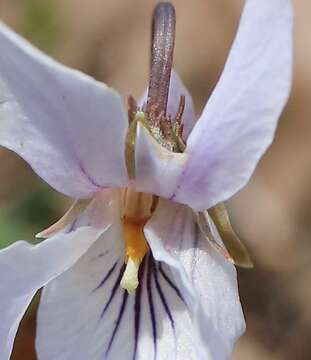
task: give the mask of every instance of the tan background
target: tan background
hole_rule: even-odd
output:
[[[236,228],[247,244],[256,263],[254,271],[239,271],[241,297],[248,326],[248,330],[236,347],[234,359],[301,360],[311,360],[311,286],[311,113],[311,4],[309,0],[295,0],[294,4],[296,13],[294,86],[289,103],[282,117],[274,144],[261,162],[248,186],[228,203]],[[43,49],[64,63],[82,70],[109,84],[125,94],[132,94],[138,98],[146,85],[148,73],[150,17],[155,1],[107,0],[0,0],[0,16],[9,24],[29,38]],[[211,92],[220,73],[236,30],[243,0],[200,0],[186,1],[176,0],[177,20],[177,39],[175,55],[175,66],[193,95],[198,113]],[[4,243],[28,236],[56,218],[68,204],[65,199],[51,190],[36,177],[24,162],[6,150],[0,149],[1,172],[0,177],[0,215],[3,214],[0,233]],[[25,330],[18,338],[14,359],[36,359],[31,351],[32,344],[33,312],[25,320]]]

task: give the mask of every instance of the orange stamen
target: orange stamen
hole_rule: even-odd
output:
[[[126,258],[126,263],[128,258],[131,258],[135,262],[140,264],[147,252],[149,248],[146,240],[144,234],[143,229],[147,221],[134,222],[133,220],[127,218],[123,218],[123,222],[124,236],[126,248],[125,254]]]

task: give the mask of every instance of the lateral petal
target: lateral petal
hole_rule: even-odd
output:
[[[87,227],[84,227],[66,234],[61,234],[47,240],[37,245],[32,245],[23,241],[19,241],[8,247],[0,251],[0,295],[1,301],[0,316],[1,320],[0,325],[0,358],[4,360],[9,359],[12,349],[14,340],[18,327],[20,321],[32,298],[39,289],[73,265],[78,259],[91,245],[103,231]]]
[[[230,357],[234,344],[246,328],[239,298],[235,267],[218,255],[202,235],[193,218],[191,210],[183,206],[166,201],[161,201],[154,215],[145,228],[145,234],[154,256],[157,261],[163,262],[170,266],[174,281],[187,304],[192,321],[192,335],[191,346],[196,354],[195,359],[201,359],[224,360]]]
[[[115,191],[102,190],[84,212],[61,232],[37,245],[31,245],[24,241],[19,241],[0,251],[0,296],[1,300],[0,317],[0,356],[1,360],[9,359],[17,329],[20,321],[30,302],[37,291],[71,267],[110,226],[115,213],[115,204],[119,202]]]
[[[289,0],[267,0],[263,1],[247,0],[237,35],[220,79],[202,114],[188,139],[186,152],[190,157],[180,179],[173,197],[175,201],[185,203],[197,210],[201,211],[229,198],[247,183],[259,160],[273,140],[278,119],[288,98],[291,82],[293,48],[292,43],[293,17],[292,8]]]
[[[123,314],[122,304],[127,301],[127,294],[120,286],[120,281],[124,270],[123,247],[121,227],[114,223],[110,228],[73,267],[46,286],[43,290],[38,312],[36,346],[38,357],[43,360],[51,359],[68,360],[92,359],[93,360],[105,358],[105,354],[108,350],[115,329],[120,327],[115,326],[119,314]],[[129,328],[125,326],[119,330],[128,334]],[[128,351],[128,344],[123,342],[124,351]]]
[[[87,197],[101,188],[111,186],[121,186],[127,184],[127,175],[124,157],[124,147],[127,128],[127,120],[119,94],[88,76],[59,64],[36,49],[0,22],[0,144],[14,151],[26,160],[41,177],[57,190],[65,194],[76,198]]]

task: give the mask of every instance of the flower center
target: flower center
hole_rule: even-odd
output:
[[[183,150],[181,117],[184,109],[185,99],[181,97],[179,109],[173,122],[168,114],[166,114],[174,47],[175,39],[175,9],[170,3],[159,3],[155,8],[152,21],[152,37],[150,78],[147,103],[139,110],[134,99],[129,96],[129,109],[128,113],[129,127],[126,139],[125,153],[126,165],[129,178],[134,180],[136,175],[135,160],[135,148],[137,124],[139,121],[161,145],[172,151],[178,151]],[[149,249],[144,233],[144,226],[151,217],[157,205],[158,197],[148,194],[137,192],[130,188],[125,188],[122,194],[122,217],[125,245],[125,259],[126,267],[120,285],[130,293],[136,289],[139,283],[139,267]]]
[[[125,289],[130,293],[136,290],[139,283],[138,277],[139,267],[149,249],[143,230],[146,223],[152,215],[156,207],[158,200],[156,196],[148,194],[137,192],[129,188],[125,188],[122,192],[122,217],[125,245],[125,258],[126,268],[120,283],[121,287]]]

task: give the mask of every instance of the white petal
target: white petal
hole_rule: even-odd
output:
[[[156,262],[151,254],[145,261],[145,275],[142,283],[143,287],[141,291],[139,326],[137,340],[136,359],[141,360],[157,359],[194,360],[198,360],[193,347],[194,329],[190,314],[178,287],[177,287],[170,267],[163,263]],[[123,359],[132,359],[132,357],[126,357]]]
[[[161,201],[153,217],[145,227],[145,234],[156,260],[164,262],[171,267],[175,282],[187,304],[192,318],[191,329],[192,336],[191,345],[196,352],[196,359],[203,359],[224,360],[230,357],[234,343],[244,331],[245,327],[244,319],[239,299],[235,268],[215,252],[201,234],[193,219],[192,212],[184,206],[174,204],[166,201]]]
[[[145,260],[141,266],[140,285],[134,294],[130,295],[119,286],[124,269],[124,254],[122,232],[119,225],[115,223],[73,267],[44,288],[41,298],[38,314],[36,348],[40,360],[81,360],[90,359],[95,360],[106,359],[125,360],[174,359],[179,360],[194,359],[193,350],[191,346],[191,323],[189,314],[184,303],[171,279],[172,275],[165,265],[156,264],[151,256]]]
[[[227,199],[247,183],[259,160],[273,139],[278,119],[288,97],[291,81],[292,59],[292,8],[289,0],[247,0],[238,33],[232,48],[223,73],[199,120],[188,139],[186,153],[190,156],[187,165],[181,177],[173,199],[188,204],[197,210],[203,210]]]
[[[32,298],[39,288],[43,286],[73,265],[78,259],[91,245],[103,231],[87,227],[84,227],[66,234],[58,235],[43,242],[37,245],[31,245],[26,242],[20,241],[0,251],[0,297],[1,301],[0,316],[0,356],[1,360],[9,359],[12,349],[14,339],[20,321]]]
[[[115,215],[115,206],[118,202],[117,191],[102,190],[96,197],[85,211],[70,225],[60,234],[54,236],[37,245],[31,245],[26,242],[20,241],[0,251],[0,296],[1,300],[0,321],[0,359],[4,360],[9,358],[12,348],[15,335],[20,321],[30,302],[36,291],[67,270],[79,259],[98,238],[100,235],[108,229]]]
[[[181,175],[182,170],[187,158],[187,154],[177,154],[169,151],[156,142],[145,128],[138,122],[137,129],[135,160],[136,172],[135,185],[139,191],[156,194],[165,197],[169,198],[174,191],[178,180]]]
[[[108,87],[79,72],[60,65],[34,48],[0,22],[0,144],[14,151],[26,160],[41,177],[57,190],[73,197],[86,197],[103,187],[123,185],[127,183],[127,175],[124,157],[124,147],[127,128],[127,120],[119,95]]]
[[[122,231],[119,218],[116,213],[115,222],[110,228],[75,265],[44,288],[38,312],[36,349],[40,360],[81,360],[90,359],[95,360],[106,359],[125,360],[174,359],[178,360],[195,359],[191,345],[192,330],[190,316],[185,304],[177,288],[172,282],[172,275],[169,268],[164,264],[156,264],[151,255],[147,256],[141,265],[139,278],[140,284],[135,293],[130,295],[119,286],[125,268],[124,263],[124,244]]]
[[[50,359],[67,360],[104,359],[115,330],[124,339],[130,338],[131,333],[128,326],[130,314],[122,311],[122,303],[131,299],[120,286],[120,282],[124,269],[124,243],[122,239],[122,229],[120,225],[120,221],[117,217],[114,224],[109,229],[72,268],[49,284],[43,290],[38,313],[36,347],[39,359],[44,360]],[[122,351],[129,351],[129,344],[125,340],[124,343],[116,342],[117,350],[121,345]],[[122,316],[120,327],[118,323],[118,316]]]

